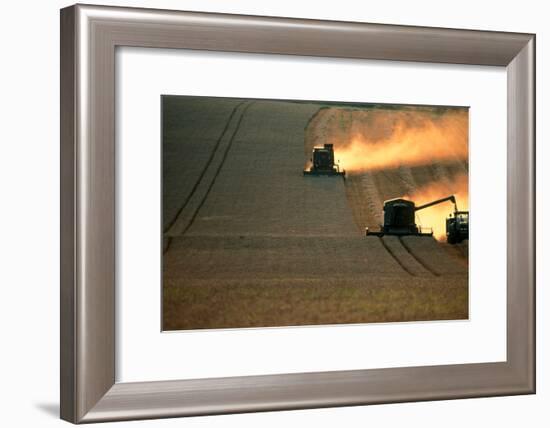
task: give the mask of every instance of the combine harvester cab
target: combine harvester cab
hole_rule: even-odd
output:
[[[334,162],[334,153],[333,144],[324,144],[324,147],[315,147],[313,148],[311,161],[312,165],[310,168],[303,171],[303,175],[315,175],[317,176],[322,175],[331,176],[335,175],[342,176],[345,180],[345,170],[340,171],[339,165]]]
[[[434,231],[424,232],[415,224],[415,212],[423,207],[415,207],[415,202],[400,198],[385,201],[383,209],[384,213],[384,224],[381,226],[380,231],[374,232],[366,228],[366,235],[382,236],[387,235],[395,235],[402,236],[406,235],[427,236],[432,236]]]
[[[469,215],[468,211],[458,211],[455,196],[452,195],[417,207],[413,201],[398,198],[389,200],[384,202],[384,224],[381,226],[380,231],[374,232],[366,228],[366,235],[372,235],[381,237],[385,235],[392,235],[403,236],[407,235],[420,236],[433,236],[433,229],[428,232],[423,232],[421,228],[416,225],[415,220],[415,212],[448,201],[454,203],[454,213],[449,216],[446,220],[446,226],[447,242],[451,244],[459,243],[468,238],[469,222]]]

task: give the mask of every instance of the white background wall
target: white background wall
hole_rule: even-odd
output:
[[[65,423],[58,420],[59,311],[58,294],[59,270],[59,173],[59,9],[71,3],[65,1],[51,0],[17,2],[13,0],[2,4],[2,62],[0,66],[0,143],[0,195],[3,202],[0,209],[0,319],[1,342],[0,361],[1,426],[60,427]],[[544,77],[550,73],[547,41],[550,36],[548,24],[550,14],[545,9],[545,2],[529,0],[519,2],[463,0],[459,2],[423,1],[362,2],[350,0],[328,1],[268,0],[261,1],[245,0],[203,0],[113,1],[103,0],[105,4],[280,16],[526,32],[537,33],[537,68],[538,212],[540,218],[550,207],[543,197],[550,170],[544,168],[550,161],[549,152],[542,143],[549,132],[545,118],[550,93]],[[154,421],[132,422],[132,426],[237,427],[324,426],[350,426],[465,427],[483,425],[506,427],[528,426],[543,427],[549,424],[550,382],[549,360],[550,294],[545,286],[550,273],[544,245],[549,237],[549,228],[538,220],[538,292],[537,297],[538,393],[534,396],[492,398],[316,410],[251,414]]]

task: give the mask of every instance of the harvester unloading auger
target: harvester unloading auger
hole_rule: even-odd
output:
[[[333,144],[324,144],[324,147],[315,147],[313,148],[311,161],[312,165],[310,168],[303,171],[303,175],[329,175],[327,176],[338,175],[345,178],[345,170],[341,171],[338,164],[334,162],[334,153]]]
[[[446,220],[446,228],[447,242],[451,244],[459,243],[468,238],[469,228],[469,215],[468,211],[458,211],[455,195],[446,197],[416,207],[414,202],[400,198],[392,199],[384,202],[384,222],[379,232],[373,232],[366,228],[366,235],[382,236],[387,235],[395,235],[402,236],[406,235],[423,236],[433,236],[433,230],[425,232],[415,224],[415,212],[448,201],[454,203],[454,213],[449,216]]]

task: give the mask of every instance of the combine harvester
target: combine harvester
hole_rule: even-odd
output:
[[[455,197],[452,195],[447,197],[416,207],[414,202],[400,198],[392,199],[384,202],[384,222],[379,232],[373,232],[366,228],[366,235],[375,236],[393,235],[402,236],[410,235],[417,236],[432,236],[434,231],[424,232],[415,222],[415,212],[450,200],[454,205],[454,213],[449,215],[446,221],[446,228],[447,242],[451,244],[459,243],[468,238],[469,228],[469,215],[468,211],[458,211]]]
[[[335,175],[342,176],[345,180],[345,170],[340,171],[339,165],[334,163],[334,153],[333,144],[324,144],[324,147],[315,147],[313,148],[311,161],[312,165],[310,168],[303,171],[303,175],[315,175],[317,176],[322,175],[331,176]]]

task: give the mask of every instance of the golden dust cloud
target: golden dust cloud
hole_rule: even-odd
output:
[[[463,161],[468,159],[468,112],[464,108],[456,111],[450,110],[440,114],[422,111],[418,112],[410,111],[375,110],[351,114],[353,122],[344,132],[335,125],[327,131],[326,139],[335,145],[335,155],[342,168],[351,173],[356,172],[369,171],[406,166],[410,167],[438,162],[453,161]]]
[[[455,195],[458,210],[465,211],[469,210],[468,195],[468,177],[465,173],[455,176],[452,180],[444,182],[434,182],[420,188],[410,194],[405,195],[404,198],[415,202],[416,207],[417,206],[451,195]],[[454,205],[449,201],[416,212],[416,221],[418,225],[427,228],[432,228],[434,233],[434,237],[439,240],[444,240],[446,236],[445,223],[445,218],[454,212]]]

